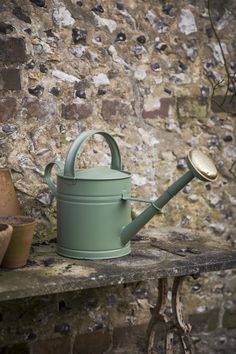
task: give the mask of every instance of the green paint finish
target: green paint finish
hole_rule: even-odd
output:
[[[59,170],[57,177],[57,186],[54,185],[50,177],[51,171],[54,165],[53,163],[49,164],[45,170],[45,176],[49,186],[57,198],[57,250],[59,254],[67,257],[85,259],[99,259],[120,257],[130,253],[130,243],[123,245],[121,241],[120,234],[123,227],[131,222],[131,210],[130,203],[122,200],[122,193],[125,191],[129,196],[131,191],[131,175],[127,172],[121,171],[121,159],[119,149],[115,141],[109,134],[102,132],[89,131],[82,134],[77,138],[71,146],[66,159],[64,167],[61,163],[55,162]],[[111,152],[111,168],[99,167],[92,168],[85,170],[75,170],[75,160],[80,151],[80,147],[87,139],[98,133],[103,136],[109,145]]]
[[[149,202],[150,206],[131,222],[131,208],[130,201],[135,201],[135,198],[130,198],[131,190],[131,174],[122,170],[121,158],[118,146],[115,141],[109,134],[104,132],[89,131],[81,134],[70,147],[64,166],[58,162],[48,164],[45,170],[45,176],[48,184],[57,199],[57,241],[58,245],[57,252],[61,255],[72,258],[87,259],[103,259],[121,257],[130,253],[130,239],[155,215],[188,183],[195,177],[208,181],[216,178],[216,170],[212,162],[199,151],[190,152],[188,156],[189,171],[187,172],[167,189],[155,202]],[[80,170],[75,170],[75,160],[80,151],[81,146],[87,139],[98,133],[104,137],[111,150],[111,168],[98,167]],[[51,171],[55,163],[59,170],[57,176],[57,187],[51,180]],[[214,176],[208,175],[212,168]],[[148,200],[142,200],[145,204]]]
[[[77,171],[75,171],[75,178],[81,180],[112,180],[128,178],[131,177],[129,173],[122,172],[104,167],[94,167],[96,168],[91,168],[83,170]]]

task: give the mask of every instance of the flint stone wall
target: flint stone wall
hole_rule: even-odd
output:
[[[133,173],[133,196],[142,197],[160,195],[173,181],[188,169],[184,158],[191,148],[200,147],[214,159],[219,171],[219,179],[211,184],[194,181],[169,203],[163,215],[155,217],[141,233],[155,233],[156,227],[170,225],[193,228],[208,235],[214,235],[219,242],[226,241],[235,247],[235,209],[236,205],[235,182],[236,175],[235,108],[235,18],[236,9],[234,0],[210,1],[210,20],[206,1],[181,0],[177,2],[157,1],[97,1],[7,0],[0,3],[0,166],[10,166],[19,198],[26,214],[35,216],[39,220],[35,241],[55,238],[56,203],[43,178],[44,169],[47,163],[57,159],[64,161],[70,144],[84,130],[94,129],[111,132],[120,146],[124,167]],[[186,290],[188,310],[199,334],[195,342],[199,353],[235,353],[235,272],[231,271],[201,277],[193,291]],[[103,317],[103,291],[99,293],[95,316],[100,316],[105,343],[100,352],[107,350],[115,343],[124,346],[124,353],[142,352],[142,344],[136,346],[135,352],[131,344],[144,334],[142,327],[148,320],[144,307],[137,305],[137,298],[127,299],[124,294],[124,305],[131,314],[134,305],[139,307],[140,315],[146,317],[141,321],[131,320],[132,333],[126,343],[125,329],[118,316],[113,319],[112,327],[106,326]],[[73,347],[67,333],[46,332],[46,327],[34,335],[17,332],[14,353],[21,352],[41,353],[38,344],[50,340],[51,352],[68,352],[67,345],[77,353],[82,341],[91,342],[90,325],[86,325],[90,313],[82,316],[86,329],[77,332]],[[100,138],[89,142],[78,160],[78,167],[108,164],[110,160],[109,151]],[[15,331],[15,317],[5,316],[3,311],[0,317],[2,352],[8,354],[12,343],[9,334]],[[35,316],[21,325],[27,327],[38,321]],[[15,314],[20,316],[19,303],[15,307],[9,302],[9,308],[14,308]],[[143,208],[138,204],[133,207],[137,213]],[[151,284],[144,284],[152,292],[155,287]],[[57,323],[55,312],[52,316],[55,327]],[[148,294],[147,307],[153,301]],[[28,303],[28,309],[32,309],[32,303]],[[119,292],[118,288],[114,292],[116,297]],[[115,302],[114,311],[119,311]]]

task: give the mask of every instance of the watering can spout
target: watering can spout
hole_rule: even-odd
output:
[[[215,166],[212,160],[202,152],[198,150],[191,150],[187,157],[187,161],[189,169],[186,173],[175,182],[156,200],[129,224],[122,229],[121,234],[121,241],[124,245],[128,243],[132,237],[157,213],[161,211],[161,210],[168,202],[171,199],[180,191],[195,177],[196,177],[203,181],[214,181],[217,176],[217,171]]]

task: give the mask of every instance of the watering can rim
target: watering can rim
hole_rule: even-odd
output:
[[[73,177],[64,175],[64,170],[60,170],[56,173],[56,177],[57,176],[64,179],[81,180],[89,180],[93,181],[104,180],[116,180],[127,179],[131,178],[131,173],[127,171],[123,171],[123,170],[119,171],[114,169],[108,168],[104,166],[98,166],[94,167],[75,170],[75,174]]]

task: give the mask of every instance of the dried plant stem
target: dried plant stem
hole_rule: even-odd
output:
[[[207,1],[209,19],[211,24],[211,26],[215,36],[220,48],[224,64],[224,66],[227,76],[227,86],[225,95],[222,104],[221,102],[222,107],[227,97],[230,88],[230,84],[232,84],[233,88],[233,92],[232,99],[236,96],[236,87],[234,81],[233,77],[232,79],[231,77],[227,63],[223,49],[220,39],[216,31],[213,21],[211,13],[211,7],[210,0]],[[217,85],[218,87],[218,84]]]

